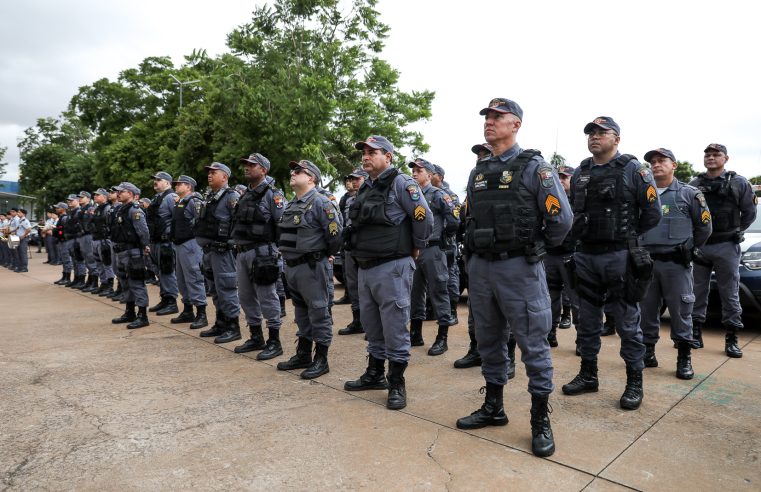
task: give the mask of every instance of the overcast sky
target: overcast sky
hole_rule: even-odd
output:
[[[418,126],[432,147],[426,158],[443,166],[454,191],[461,191],[474,160],[469,147],[483,140],[480,110],[495,96],[516,100],[524,110],[523,126],[517,138],[523,148],[539,148],[547,158],[556,150],[575,165],[588,155],[582,127],[600,114],[613,117],[622,128],[620,151],[640,156],[652,148],[667,147],[702,171],[702,151],[709,142],[726,144],[731,158],[727,166],[748,177],[761,175],[761,97],[757,49],[761,44],[761,30],[748,2],[667,1],[609,2],[544,1],[538,2],[479,1],[455,2],[380,0],[381,19],[392,27],[384,56],[401,74],[402,89],[434,89],[433,119]],[[187,1],[107,0],[5,0],[0,10],[0,146],[8,146],[6,180],[18,178],[17,138],[40,117],[58,116],[79,87],[103,77],[112,78],[149,56],[171,55],[178,66],[194,48],[205,48],[211,56],[224,52],[226,34],[249,19],[255,3],[249,0]]]

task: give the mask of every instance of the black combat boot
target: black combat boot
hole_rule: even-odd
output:
[[[63,272],[61,277],[62,278],[57,281],[53,283],[56,285],[63,285],[70,282],[71,280],[71,272]]]
[[[702,335],[702,331],[703,323],[693,320],[693,341],[692,348],[699,349],[703,348],[704,346]]]
[[[76,283],[70,287],[74,289],[82,291],[90,286],[92,283],[93,276],[91,274],[86,276],[85,275],[81,276],[81,278],[80,282]]]
[[[644,364],[646,368],[647,367],[653,368],[658,367],[658,361],[656,357],[655,350],[655,344],[646,343],[645,346]]]
[[[66,287],[79,290],[80,289],[84,288],[86,284],[86,276],[84,275],[76,275],[73,281],[70,285],[66,283]]]
[[[389,391],[387,401],[387,408],[394,410],[399,410],[406,407],[406,391],[404,373],[408,363],[406,362],[399,362],[389,361],[389,370],[388,379]]]
[[[225,317],[225,321],[224,332],[220,335],[215,338],[214,341],[215,344],[221,344],[239,340],[241,339],[240,328],[239,323],[239,319],[236,315],[236,317]]]
[[[563,394],[570,395],[574,395],[591,392],[597,392],[599,388],[597,359],[583,359],[582,357],[580,372],[575,376],[573,380],[567,384],[563,385],[562,390]]]
[[[184,308],[182,312],[176,317],[170,319],[170,323],[173,324],[190,323],[194,321],[195,317],[193,312],[193,308],[192,304],[184,303]]]
[[[388,389],[388,383],[385,376],[385,360],[375,358],[371,355],[368,356],[368,367],[358,380],[349,381],[345,382],[344,387],[345,391],[380,390]]]
[[[299,375],[303,379],[314,379],[329,372],[328,358],[327,358],[329,346],[325,344],[315,343],[315,353],[311,365]]]
[[[548,334],[547,339],[550,346],[551,347],[558,347],[557,332],[557,325],[553,325],[549,333]]]
[[[605,322],[602,329],[601,336],[608,336],[616,334],[615,327],[615,316],[606,314],[605,317]]]
[[[225,316],[221,312],[217,311],[216,316],[215,322],[212,327],[199,333],[200,337],[216,337],[222,335],[226,331],[227,321]]]
[[[101,287],[98,293],[96,294],[100,297],[105,297],[109,295],[113,292],[113,288],[114,280],[112,277],[101,284]]]
[[[117,287],[111,293],[104,296],[110,299],[115,300],[123,293],[123,288],[120,281],[117,280]]]
[[[234,352],[237,353],[244,353],[264,349],[266,345],[263,335],[261,325],[257,325],[253,326],[249,325],[250,338],[241,345],[235,347]]]
[[[450,308],[451,322],[450,326],[453,326],[459,324],[458,314],[457,312],[457,308],[459,301],[459,296],[457,297],[450,297]]]
[[[448,350],[447,340],[448,336],[448,332],[449,326],[445,325],[439,325],[437,335],[435,341],[429,349],[427,354],[430,356],[436,356],[440,355],[444,353]]]
[[[199,329],[208,326],[208,321],[206,313],[206,305],[200,305],[196,307],[197,313],[191,324],[189,328],[192,329]]]
[[[567,305],[562,305],[562,311],[561,316],[558,327],[561,329],[569,329],[572,323],[571,306]]]
[[[477,348],[477,343],[475,338],[474,333],[469,332],[470,339],[470,343],[469,350],[463,358],[459,359],[454,362],[454,368],[467,368],[472,367],[481,366],[482,362],[480,355]]]
[[[743,354],[742,350],[738,347],[738,340],[736,332],[732,328],[728,328],[725,337],[725,352],[728,357],[733,358],[742,358]]]
[[[166,307],[167,303],[169,299],[167,296],[161,296],[161,298],[160,302],[153,306],[149,308],[148,312],[157,312],[165,307]]]
[[[458,419],[456,423],[457,428],[462,429],[476,429],[488,426],[504,426],[508,424],[508,418],[504,412],[503,397],[503,392],[504,386],[487,382],[485,386],[480,389],[479,393],[485,393],[485,400],[482,406],[477,410],[468,416]]]
[[[424,341],[422,335],[422,328],[423,320],[410,320],[410,336],[411,346],[424,346]]]
[[[686,380],[693,379],[694,373],[691,363],[691,344],[688,342],[680,341],[678,344],[678,354],[676,372],[677,378]]]
[[[508,362],[508,368],[507,375],[508,379],[513,379],[515,376],[515,350],[517,342],[513,334],[511,333],[507,344],[509,361]]]
[[[549,417],[552,410],[548,402],[548,395],[541,396],[532,394],[531,420],[532,438],[532,451],[535,456],[542,457],[547,457],[552,455],[555,450],[555,445]]]
[[[630,366],[628,364],[626,368],[627,378],[626,389],[620,399],[620,405],[622,409],[633,410],[637,409],[640,405],[644,396],[643,387],[643,371],[634,369]]]
[[[165,315],[175,314],[179,312],[177,302],[175,297],[167,296],[165,298],[165,306],[162,308],[156,311],[156,315],[162,316]]]
[[[312,350],[312,341],[309,340],[303,337],[299,337],[298,341],[296,354],[287,361],[279,362],[277,365],[277,369],[283,371],[297,369],[304,369],[310,366],[312,362],[312,358],[311,354]]]
[[[364,330],[360,318],[360,312],[357,308],[357,310],[352,310],[352,315],[353,319],[351,323],[344,328],[338,330],[338,335],[348,335],[364,333]]]
[[[99,285],[98,281],[98,277],[94,275],[90,275],[87,280],[86,285],[82,290],[81,288],[82,291],[88,293],[92,293],[98,290]]]
[[[121,317],[112,319],[112,324],[130,323],[136,320],[135,306],[134,302],[128,302],[126,305],[125,311]]]
[[[127,329],[136,329],[144,327],[150,325],[147,315],[147,306],[138,307],[138,311],[136,319],[131,323],[127,325]]]
[[[268,328],[268,338],[264,350],[257,355],[256,359],[261,361],[264,360],[268,360],[283,354],[282,346],[279,337],[279,329]],[[311,351],[311,344],[310,344],[308,352]]]
[[[286,316],[286,298],[284,297],[279,297],[280,305],[280,316],[281,318]]]

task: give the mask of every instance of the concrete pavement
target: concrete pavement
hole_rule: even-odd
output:
[[[451,364],[467,351],[466,306],[460,305],[461,324],[449,331],[449,352],[437,358],[425,355],[435,336],[435,322],[424,324],[425,347],[416,347],[407,374],[408,408],[396,412],[385,409],[386,391],[344,393],[343,383],[360,375],[367,364],[362,336],[335,336],[329,357],[331,372],[313,382],[274,369],[275,364],[295,353],[295,329],[290,302],[282,333],[285,356],[264,363],[254,360],[256,353],[240,355],[231,352],[237,342],[218,347],[183,325],[170,325],[168,316],[150,316],[151,326],[131,332],[109,320],[123,312],[123,305],[51,284],[60,277],[60,268],[42,265],[42,255],[34,255],[27,274],[17,274],[0,267],[0,395],[0,486],[8,490],[89,490],[208,489],[328,490],[341,489],[400,490],[761,490],[761,343],[758,326],[739,335],[745,357],[730,360],[723,354],[723,336],[717,329],[705,332],[706,348],[693,353],[696,378],[687,382],[674,378],[676,355],[664,325],[657,351],[660,367],[645,370],[645,399],[639,411],[626,412],[616,405],[626,382],[617,336],[603,338],[599,393],[570,397],[562,395],[559,388],[576,374],[579,360],[573,353],[574,330],[559,330],[560,348],[553,349],[556,391],[550,399],[557,452],[547,460],[530,455],[529,396],[522,366],[504,392],[509,426],[465,432],[455,428],[456,419],[478,409],[484,398],[477,391],[484,384],[478,369],[455,370]],[[348,306],[335,306],[335,332],[352,319]],[[157,287],[149,287],[152,305],[158,298]]]

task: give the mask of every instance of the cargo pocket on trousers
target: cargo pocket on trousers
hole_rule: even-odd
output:
[[[695,294],[685,294],[681,296],[680,310],[680,314],[684,317],[688,317],[692,314],[693,307],[695,300]]]

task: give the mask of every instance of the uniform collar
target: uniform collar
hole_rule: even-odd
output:
[[[265,177],[256,187],[252,188],[249,185],[248,189],[255,192],[259,192],[260,191],[269,185],[269,183],[267,179],[267,177]]]
[[[317,189],[318,188],[314,187],[300,198],[297,198],[293,201],[300,202],[305,202],[315,193],[317,193]]]
[[[434,186],[430,183],[424,187],[421,187],[421,191],[424,193],[426,192]]]
[[[390,173],[394,172],[396,168],[392,165],[382,172],[379,175],[376,179],[366,178],[362,186],[366,185],[370,187],[373,187],[375,183],[376,182],[386,176]]]
[[[505,162],[519,154],[522,151],[518,143],[516,143],[509,149],[502,154],[498,156],[492,156],[492,159],[498,159],[503,162]]]

